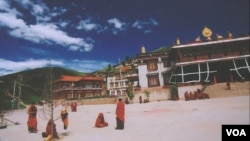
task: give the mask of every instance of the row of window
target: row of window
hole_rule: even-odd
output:
[[[61,99],[76,98],[81,98],[90,97],[97,96],[101,96],[101,91],[92,91],[82,92],[84,91],[79,92],[67,91],[63,91],[59,93],[55,93],[54,95],[54,99]]]
[[[56,90],[62,88],[72,87],[85,88],[101,88],[101,82],[93,82],[79,83],[76,84],[71,82],[66,82],[62,83],[58,83],[53,85],[53,89]]]
[[[152,71],[157,71],[158,70],[157,61],[153,60],[151,61],[147,61],[147,69],[149,72]],[[163,65],[166,69],[166,67],[171,67],[171,61],[166,59],[162,60],[163,61]]]

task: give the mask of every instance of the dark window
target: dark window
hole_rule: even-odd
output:
[[[88,83],[90,82],[86,83],[85,88],[92,88],[92,83]]]
[[[168,73],[164,73],[163,76],[164,86],[167,86],[169,83],[170,75],[172,74]]]
[[[159,86],[159,80],[158,75],[149,75],[148,78],[148,86],[150,87]]]
[[[151,61],[147,63],[147,67],[148,71],[156,71],[157,69],[157,63],[155,61]]]

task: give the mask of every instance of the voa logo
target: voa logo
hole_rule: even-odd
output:
[[[235,136],[246,136],[246,133],[244,129],[226,129],[226,132],[228,136],[232,136],[230,135]]]

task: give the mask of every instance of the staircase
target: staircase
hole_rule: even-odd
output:
[[[209,94],[210,98],[225,97],[237,96],[250,95],[250,81],[245,81],[247,82],[231,82],[231,88],[232,89],[228,90],[227,89],[226,83],[218,83],[210,85],[207,85],[203,92]]]

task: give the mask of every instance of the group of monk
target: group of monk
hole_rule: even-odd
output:
[[[125,105],[121,98],[119,98],[118,101],[116,108],[116,112],[115,110],[116,116],[116,128],[114,128],[118,130],[122,130],[124,129],[125,117]],[[104,114],[103,113],[99,113],[97,119],[96,117],[95,127],[100,128],[102,128],[108,126],[108,122],[106,122],[104,118]]]
[[[27,111],[28,117],[27,125],[28,127],[28,131],[32,133],[37,133],[38,129],[37,131],[37,107],[36,107],[34,102],[33,101]],[[120,130],[124,129],[125,115],[125,105],[121,98],[119,98],[117,104],[115,114],[116,112],[116,128],[114,129],[118,129]],[[44,132],[42,132],[42,137],[46,138],[45,139],[45,141],[49,141],[56,138],[59,138],[58,133],[57,135],[56,125],[54,122],[54,120],[50,119],[47,124],[46,127],[46,131]],[[104,115],[101,111],[101,113],[99,113],[95,123],[95,127],[100,128],[108,126],[108,122],[105,121]],[[68,115],[66,108],[61,111],[61,119],[63,123],[63,128],[66,130],[68,127],[69,122]],[[76,111],[74,108],[72,112],[74,112]]]
[[[46,128],[46,132],[44,132],[42,133],[42,137],[45,137],[45,141],[49,141],[53,139],[59,139],[59,137],[56,129],[56,125],[52,119],[50,119],[47,124]],[[66,130],[68,126],[69,121],[68,118],[68,113],[66,109],[65,109],[61,111],[61,119],[63,123],[63,128]]]
[[[37,131],[37,108],[34,102],[33,101],[27,111],[28,117],[27,125],[28,127],[28,131],[31,133],[37,133],[38,129]],[[46,137],[45,141],[50,141],[50,140],[55,138],[59,138],[56,129],[56,125],[52,119],[50,119],[47,124],[46,127],[46,131],[44,132],[42,132],[42,137]],[[63,123],[63,128],[66,130],[68,126],[69,121],[68,118],[68,113],[66,109],[65,107],[65,109],[61,111],[61,119]]]
[[[194,91],[194,93],[190,91],[191,92],[185,91],[184,96],[186,101],[200,99],[209,99],[209,95],[208,94],[203,92],[199,89],[196,90],[198,91]]]

